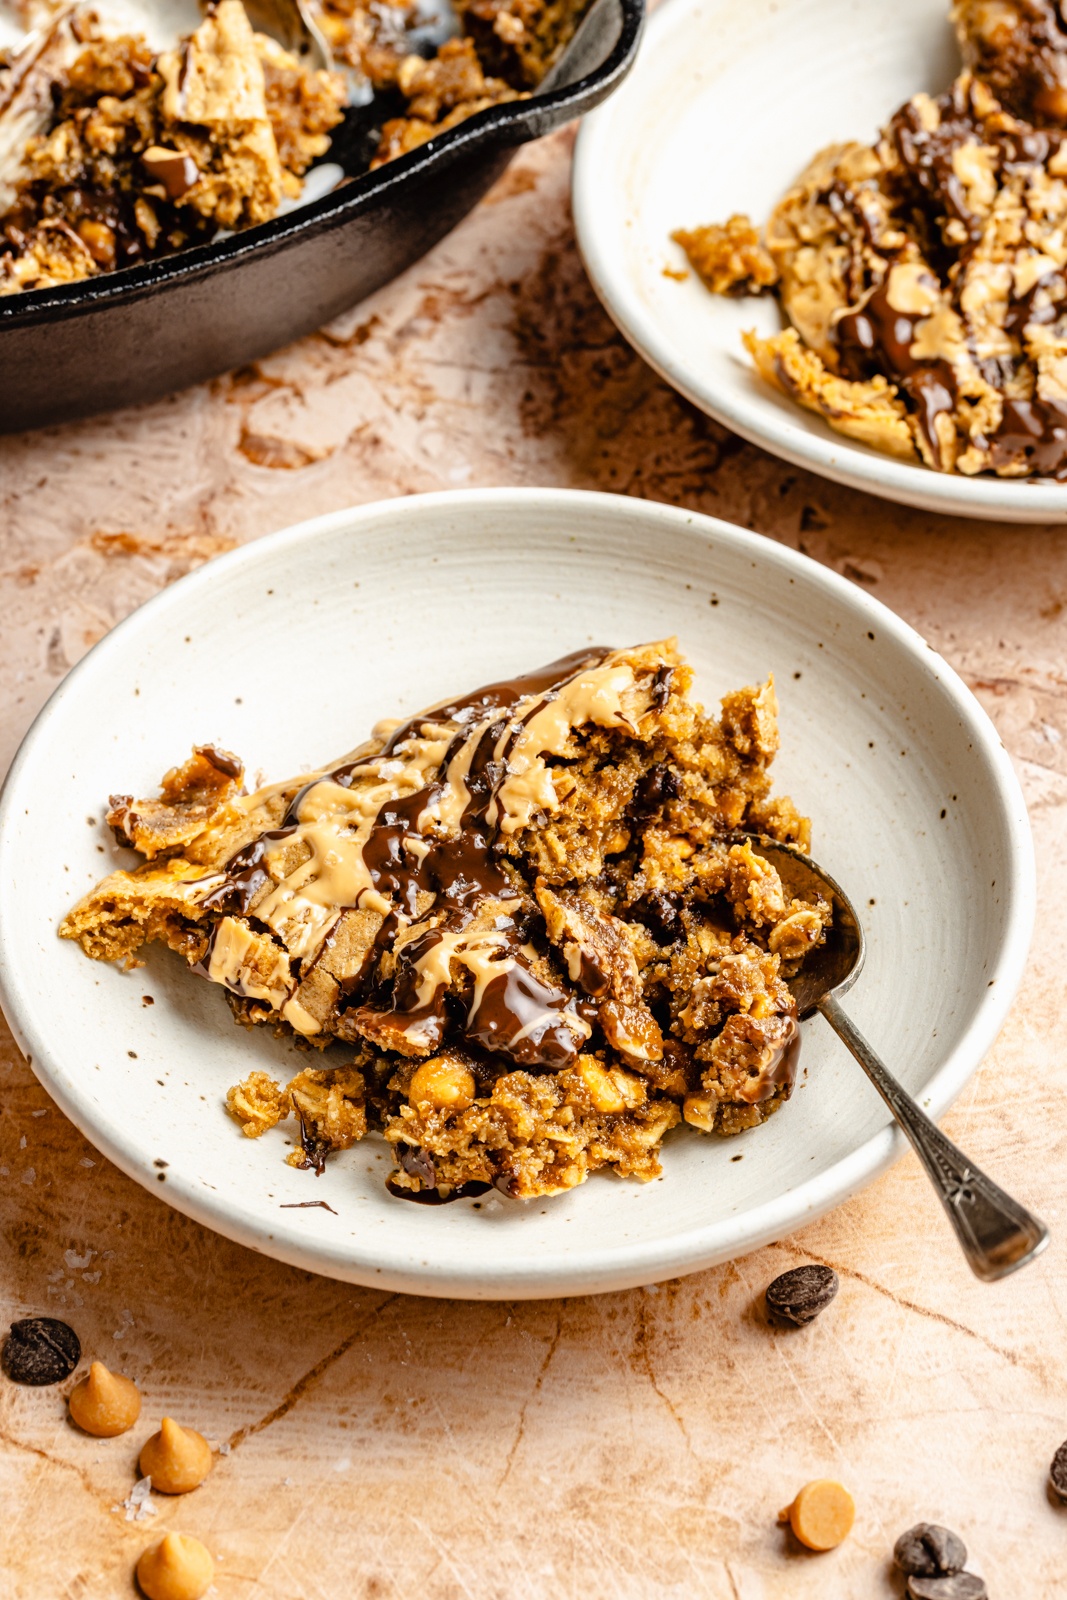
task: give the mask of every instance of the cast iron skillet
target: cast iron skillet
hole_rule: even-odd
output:
[[[540,137],[598,104],[624,79],[635,57],[644,16],[644,0],[597,0],[552,76],[552,87],[528,99],[491,107],[374,172],[365,172],[366,152],[337,140],[328,157],[361,174],[344,187],[288,215],[225,239],[78,284],[0,297],[0,433],[26,429],[146,401],[255,359],[318,327],[402,272],[459,222],[503,171],[515,145]]]

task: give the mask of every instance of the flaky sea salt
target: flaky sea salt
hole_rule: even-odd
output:
[[[89,1266],[96,1252],[89,1247],[83,1256],[72,1248],[68,1248],[64,1253],[64,1260],[69,1270],[73,1271],[80,1270]]]
[[[130,1522],[140,1522],[158,1514],[158,1506],[150,1499],[151,1487],[151,1476],[145,1476],[137,1481],[131,1490],[130,1494],[123,1502],[112,1507],[113,1512],[125,1511],[125,1521]]]

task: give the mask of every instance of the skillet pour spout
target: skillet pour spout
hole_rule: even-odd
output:
[[[503,172],[515,147],[552,131],[595,107],[623,81],[635,59],[644,19],[644,0],[595,0],[554,68],[531,97],[493,105],[371,172],[367,168],[366,108],[356,108],[350,123],[339,130],[325,159],[341,163],[348,179],[326,196],[246,231],[85,281],[0,297],[0,432],[22,431],[145,402],[253,361],[323,325],[403,272],[459,223]]]

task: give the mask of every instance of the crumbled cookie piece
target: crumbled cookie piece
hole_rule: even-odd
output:
[[[898,398],[895,388],[881,375],[855,382],[840,378],[826,368],[816,353],[803,344],[794,328],[763,340],[752,330],[742,338],[762,378],[808,410],[821,415],[836,431],[878,450],[905,460],[915,460],[918,454],[906,407]]]
[[[211,746],[196,746],[189,760],[164,775],[159,800],[134,802],[129,795],[112,795],[106,819],[120,846],[136,850],[150,860],[190,843],[212,823],[226,804],[240,792],[244,769],[238,759]]]
[[[1048,120],[1060,124],[1067,123],[1067,29],[1062,6],[1055,0],[952,0],[951,15],[966,63],[986,82],[1004,105],[1021,117],[1037,122]]]
[[[364,1076],[357,1068],[351,1066],[331,1069],[306,1069],[289,1082],[287,1093],[301,1126],[302,1153],[295,1151],[287,1158],[289,1164],[322,1171],[328,1153],[346,1149],[363,1137],[367,1130]]]
[[[241,1126],[242,1131],[248,1138],[257,1138],[290,1114],[291,1106],[289,1091],[282,1088],[267,1072],[255,1071],[240,1083],[230,1088],[226,1097],[227,1108]]]
[[[325,155],[330,148],[331,134],[343,113],[345,100],[344,81],[338,74],[308,71],[297,59],[265,35],[256,34],[255,42],[264,82],[264,105],[276,143],[285,192],[293,198],[301,192],[299,180],[315,160]]]
[[[391,119],[384,124],[380,144],[372,165],[376,167],[427,141],[439,132],[465,121],[477,111],[522,97],[504,80],[486,76],[470,38],[455,38],[445,42],[434,58],[427,60],[416,54],[405,57],[397,67],[396,85],[408,102],[404,118]]]
[[[671,236],[684,250],[691,265],[711,292],[724,295],[757,294],[777,283],[778,274],[774,261],[762,243],[759,232],[745,214],[733,214],[724,225],[711,224],[690,230],[678,229]]]
[[[466,32],[470,36],[487,71],[521,87],[535,88],[559,59],[587,8],[586,0],[459,0],[457,7]]]

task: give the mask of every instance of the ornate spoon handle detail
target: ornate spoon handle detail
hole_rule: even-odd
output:
[[[983,1281],[993,1281],[1008,1275],[1035,1257],[1049,1242],[1045,1225],[994,1183],[949,1141],[891,1074],[831,994],[824,995],[817,1007],[863,1068],[911,1142],[936,1189],[973,1272]]]

